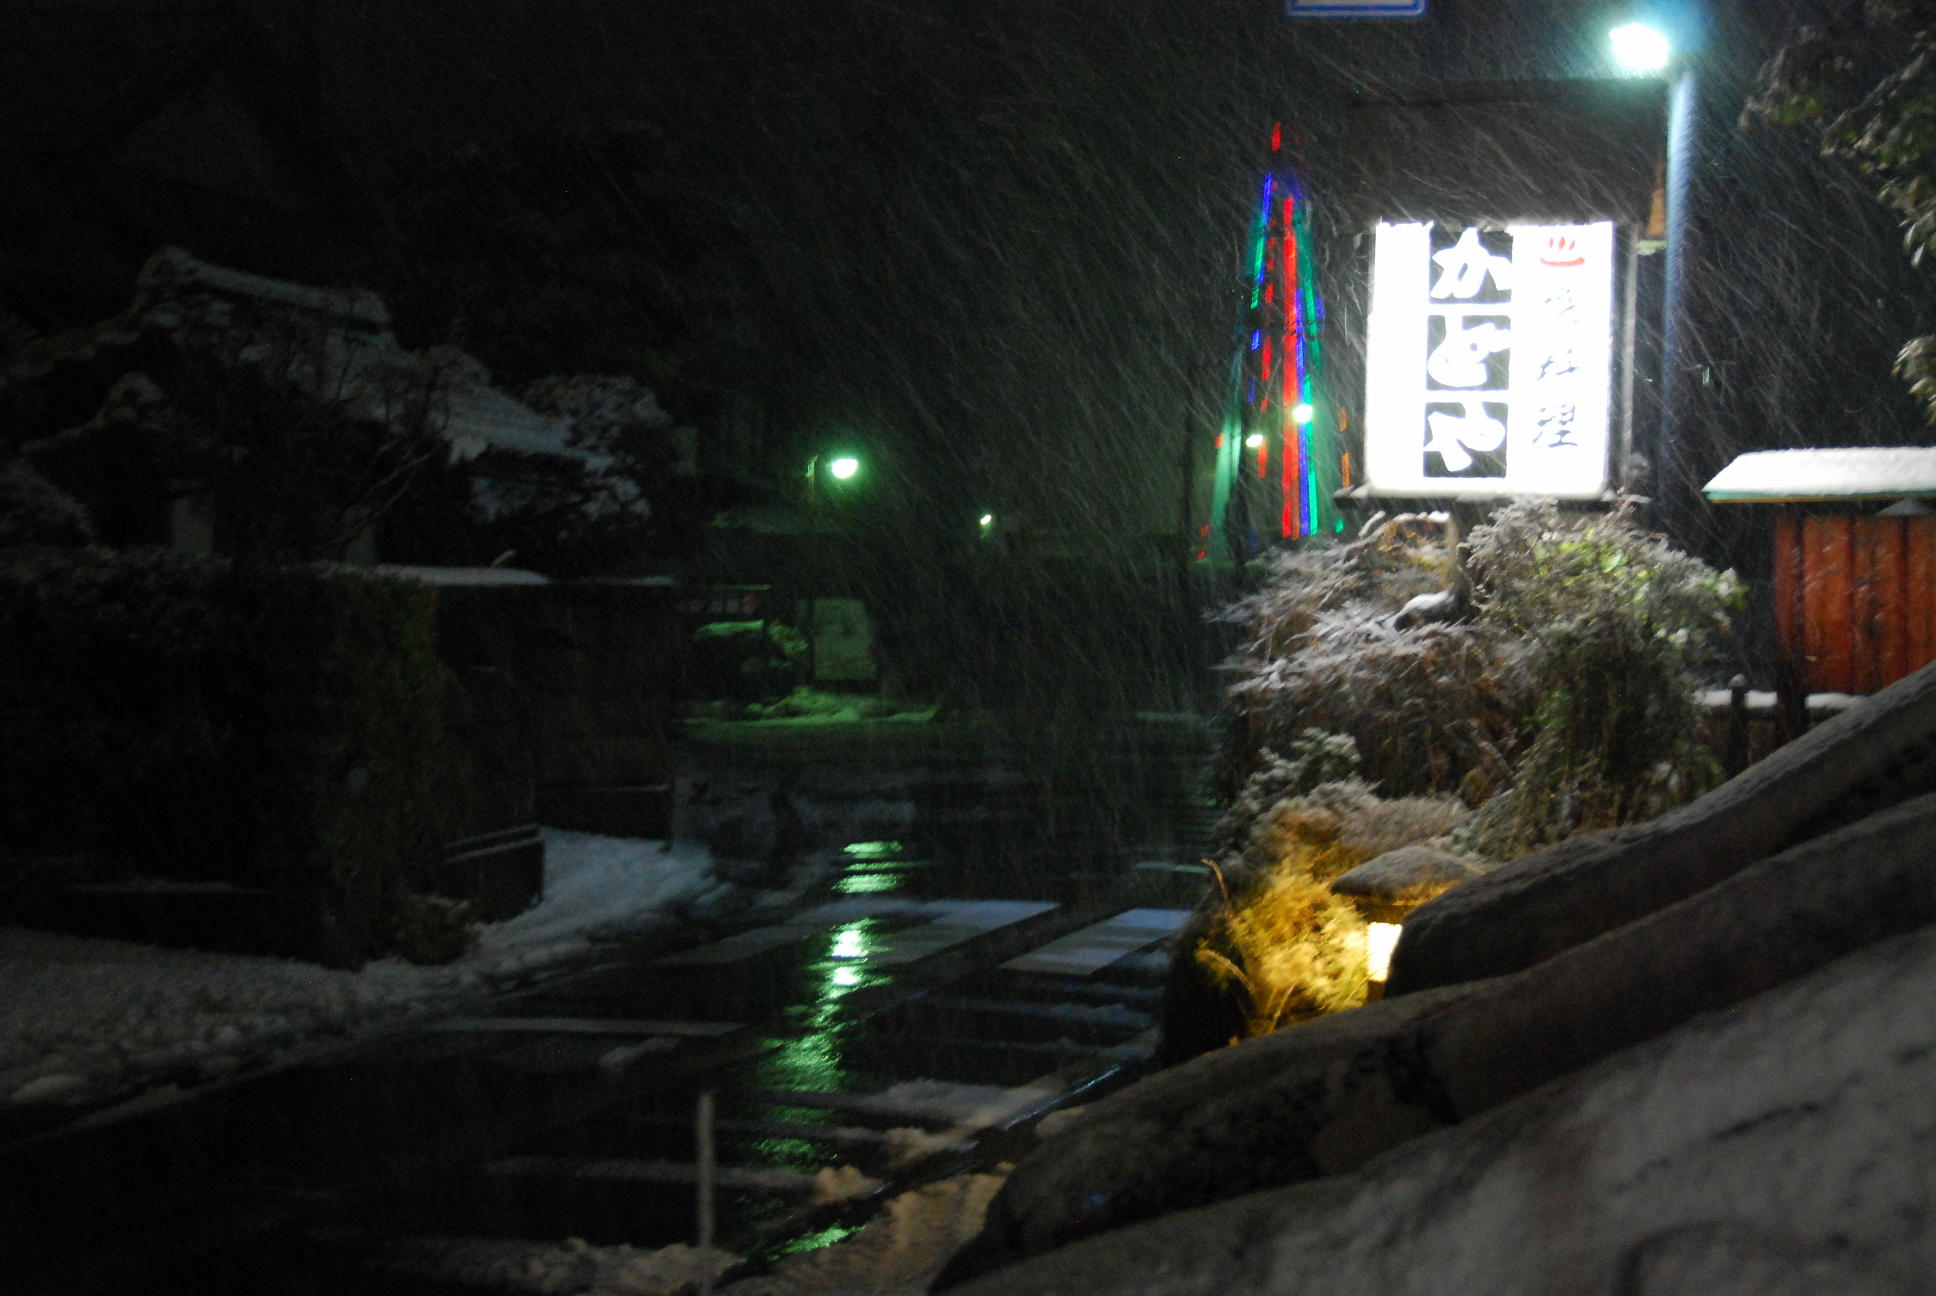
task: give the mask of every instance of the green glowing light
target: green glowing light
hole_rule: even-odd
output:
[[[891,859],[906,853],[908,847],[901,841],[862,841],[850,843],[843,847],[844,852],[858,859],[867,860]]]
[[[837,929],[833,936],[829,957],[840,960],[865,960],[869,952],[868,934],[864,923],[856,923]]]
[[[896,890],[905,878],[900,872],[883,872],[868,872],[851,874],[838,879],[833,885],[833,889],[837,894],[852,895],[874,894]]]
[[[859,460],[852,456],[841,456],[831,459],[828,463],[828,471],[836,480],[849,480],[858,473],[860,466]]]
[[[860,1225],[835,1225],[794,1239],[780,1248],[778,1254],[789,1255],[821,1248],[838,1242],[858,1231]]]
[[[805,1092],[835,1091],[839,1089],[844,1071],[837,1032],[822,1030],[799,1038],[786,1041],[762,1060],[758,1068],[760,1082],[768,1087]]]
[[[757,1140],[754,1145],[763,1161],[799,1169],[812,1170],[824,1166],[828,1160],[826,1152],[808,1140],[790,1137],[775,1137]]]

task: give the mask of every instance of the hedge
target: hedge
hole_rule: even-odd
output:
[[[408,896],[434,845],[432,787],[443,744],[434,590],[333,566],[265,567],[147,550],[17,548],[0,552],[0,725],[0,881],[25,886],[36,863],[63,857],[97,881],[130,875],[312,892],[323,901],[339,956],[350,963],[394,949],[406,936]]]

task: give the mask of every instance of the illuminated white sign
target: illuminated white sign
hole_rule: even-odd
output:
[[[1379,224],[1375,241],[1365,426],[1366,480],[1374,493],[1440,496],[1524,494],[1571,498],[1599,496],[1607,488],[1613,319],[1613,225],[1600,222],[1580,225],[1516,225],[1502,229],[1454,228],[1425,223]]]

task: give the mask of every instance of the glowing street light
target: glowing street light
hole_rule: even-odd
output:
[[[1634,22],[1615,28],[1609,34],[1615,60],[1622,70],[1633,75],[1644,75],[1665,70],[1671,60],[1672,48],[1669,38],[1658,28],[1642,23]]]
[[[807,466],[807,508],[812,519],[813,547],[817,560],[810,581],[817,582],[824,578],[825,542],[822,534],[825,524],[820,518],[821,510],[830,505],[829,493],[823,482],[823,473],[837,482],[849,482],[860,473],[861,461],[857,456],[845,453],[813,455]],[[810,589],[803,601],[806,623],[808,682],[810,687],[819,683],[819,599]]]

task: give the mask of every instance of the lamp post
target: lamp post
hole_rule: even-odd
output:
[[[819,533],[822,526],[822,507],[825,499],[822,483],[823,462],[825,474],[837,482],[848,482],[858,475],[861,465],[859,458],[851,453],[823,453],[814,454],[808,463],[808,509],[816,561],[811,579],[818,581],[824,574],[826,549]],[[810,590],[806,598],[805,632],[808,646],[809,688],[818,683],[818,638],[816,622],[816,595]]]

